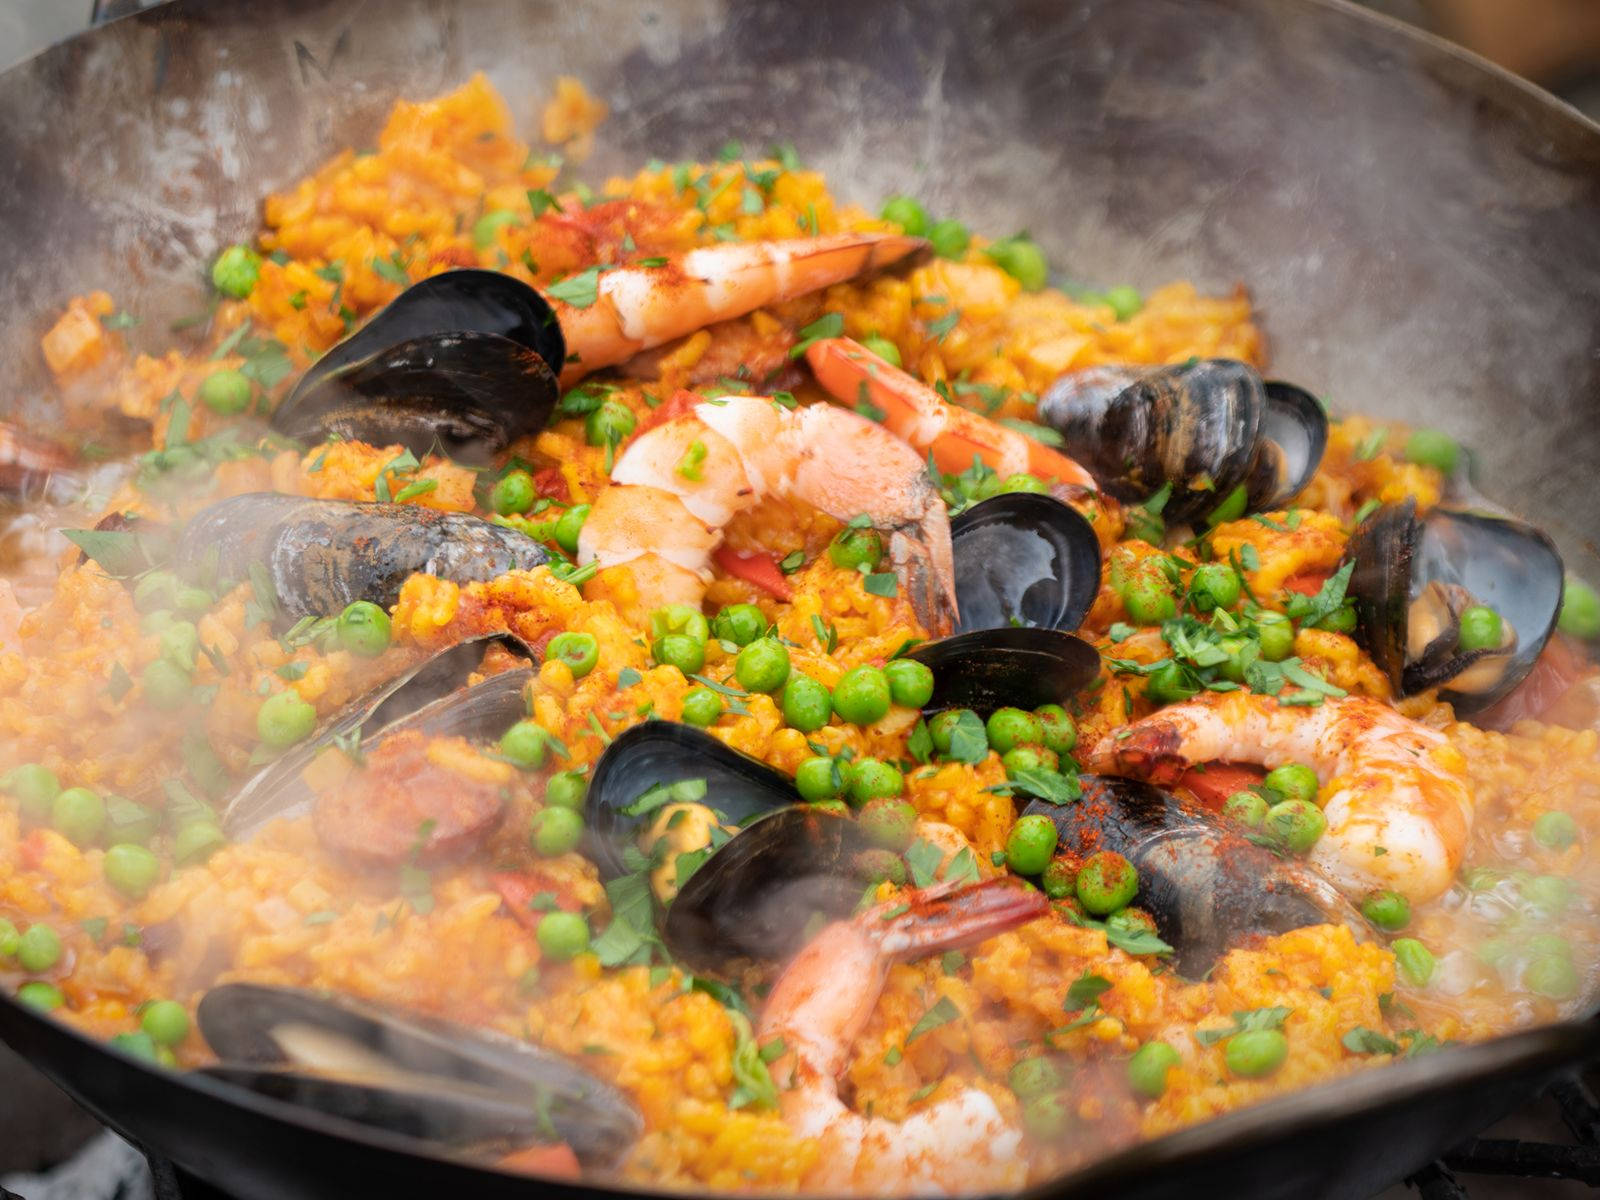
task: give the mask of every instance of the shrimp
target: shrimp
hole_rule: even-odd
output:
[[[760,1017],[759,1040],[768,1045],[781,1038],[783,1053],[771,1066],[783,1118],[801,1135],[821,1139],[823,1152],[806,1188],[830,1193],[932,1195],[1013,1191],[1026,1180],[1020,1135],[985,1091],[969,1087],[921,1108],[900,1123],[852,1112],[839,1097],[837,1083],[847,1064],[852,1044],[872,1015],[892,964],[972,944],[1046,914],[1049,903],[1041,893],[1003,878],[972,885],[947,884],[907,894],[826,928],[787,965],[773,986]]]
[[[766,397],[730,396],[698,403],[637,435],[616,459],[609,486],[597,497],[579,535],[579,560],[607,566],[631,563],[639,592],[653,603],[698,603],[710,576],[709,563],[729,520],[767,496],[794,497],[846,522],[864,513],[887,536],[890,557],[924,626],[941,636],[953,627],[956,609],[949,516],[917,453],[873,422],[842,409],[820,404],[791,410]]]
[[[1269,767],[1300,761],[1318,773],[1327,829],[1308,855],[1309,862],[1349,897],[1358,900],[1372,889],[1392,889],[1419,903],[1437,897],[1451,886],[1466,850],[1475,811],[1462,760],[1444,736],[1369,698],[1326,699],[1319,707],[1283,707],[1273,697],[1242,691],[1206,695],[1170,706],[1104,739],[1093,753],[1097,767],[1169,784],[1190,767],[1217,760],[1261,763]]]
[[[904,259],[927,245],[921,238],[875,233],[842,233],[802,239],[707,246],[670,256],[655,266],[626,265],[597,272],[594,300],[582,306],[560,300],[551,301],[569,352],[560,382],[565,388],[596,368],[620,363],[639,352],[694,332],[710,324],[735,318],[763,307],[813,292]]]
[[[1095,478],[1077,462],[1034,439],[943,399],[935,390],[848,338],[816,340],[806,351],[807,360],[821,386],[836,400],[853,407],[865,396],[881,413],[884,426],[922,453],[930,454],[935,465],[946,474],[959,474],[972,466],[974,456],[1002,476],[1028,473],[1045,480],[1096,490]]]

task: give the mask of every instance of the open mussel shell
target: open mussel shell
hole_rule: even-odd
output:
[[[1418,518],[1414,498],[1384,507],[1369,516],[1352,535],[1344,560],[1353,565],[1347,592],[1356,607],[1360,637],[1377,665],[1386,673],[1397,694],[1410,695],[1434,687],[1464,715],[1488,707],[1510,693],[1531,671],[1559,618],[1564,584],[1564,563],[1548,536],[1526,523],[1492,513],[1437,508]],[[1457,645],[1461,610],[1480,603],[1498,612],[1506,631],[1500,647],[1462,652]]]
[[[642,1134],[643,1120],[628,1096],[562,1056],[516,1039],[341,996],[254,984],[230,983],[210,989],[196,1009],[199,1029],[222,1063],[206,1072],[273,1097],[307,1105],[332,1115],[447,1144],[542,1140],[566,1142],[585,1165],[611,1165]]]
[[[934,712],[955,708],[970,708],[985,716],[1000,707],[1011,706],[1031,709],[1047,704],[1061,704],[1088,684],[1100,673],[1100,656],[1093,646],[1079,637],[1051,628],[999,627],[958,634],[916,647],[906,655],[930,668],[934,677],[934,691],[925,711]]]
[[[308,811],[314,797],[302,774],[313,759],[337,741],[353,738],[362,746],[409,728],[439,735],[461,735],[494,739],[527,714],[526,695],[537,659],[530,647],[512,634],[494,634],[467,639],[441,651],[362,696],[325,721],[313,736],[293,747],[253,776],[232,796],[223,813],[223,824],[231,837],[247,837],[267,821]],[[470,676],[481,669],[486,651],[495,646],[502,647],[528,664],[490,676],[471,687],[465,686]]]
[[[1079,627],[1096,599],[1100,582],[1101,560],[1098,540],[1090,523],[1073,508],[1047,495],[1028,493],[996,495],[969,508],[950,521],[959,617],[956,633],[1018,625],[1071,631]]]
[[[396,602],[401,586],[410,575],[422,572],[459,583],[488,581],[513,569],[531,569],[549,561],[548,550],[526,535],[467,514],[438,511],[414,505],[316,499],[260,491],[238,495],[209,506],[194,516],[178,538],[174,566],[189,581],[211,588],[254,579],[251,568],[263,571],[278,610],[287,617],[338,615],[351,602],[364,599],[388,608]]]
[[[310,368],[272,416],[273,428],[289,436],[317,442],[334,433],[375,444],[403,443],[420,456],[436,445],[454,456],[484,462],[515,438],[542,427],[560,394],[557,379],[566,358],[562,332],[550,306],[532,287],[499,272],[471,269],[446,272],[411,285],[366,324],[327,353]]]
[[[1133,903],[1154,916],[1160,937],[1174,948],[1175,965],[1187,978],[1201,977],[1223,953],[1249,939],[1328,922],[1343,922],[1365,937],[1359,916],[1327,881],[1309,869],[1248,840],[1241,831],[1197,805],[1188,804],[1155,785],[1119,777],[1083,775],[1081,800],[1064,806],[1035,799],[1023,812],[1047,816],[1057,828],[1062,851],[1084,857],[1100,851],[1114,851],[1129,859],[1139,871],[1140,890]]]
[[[1205,517],[1243,484],[1250,512],[1279,506],[1304,487],[1319,466],[1327,437],[1327,417],[1313,397],[1292,385],[1264,381],[1250,365],[1230,359],[1200,359],[1163,367],[1098,367],[1070,373],[1051,385],[1039,402],[1039,417],[1064,436],[1066,452],[1084,465],[1106,491],[1124,502],[1142,503],[1170,484],[1171,492],[1162,512],[1170,523],[1191,523]]]

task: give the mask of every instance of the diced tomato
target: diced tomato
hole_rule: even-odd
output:
[[[1298,574],[1287,579],[1284,584],[1285,589],[1310,597],[1315,597],[1331,576],[1332,572],[1322,571],[1314,571]]]
[[[498,1162],[499,1169],[519,1173],[565,1179],[576,1179],[581,1173],[579,1162],[573,1150],[564,1142],[552,1145],[533,1146],[506,1156]]]
[[[1261,783],[1267,772],[1257,765],[1214,762],[1199,768],[1193,768],[1184,773],[1178,782],[1196,795],[1203,805],[1210,809],[1219,810],[1230,796]]]
[[[690,413],[696,406],[704,401],[704,397],[688,389],[679,389],[644,418],[636,427],[635,436],[675,418]]]
[[[46,852],[46,842],[43,830],[34,830],[19,842],[19,857],[24,868],[30,870],[38,869],[42,865]]]
[[[565,475],[556,467],[547,467],[534,472],[533,481],[536,492],[541,496],[565,503],[570,502],[570,493]]]
[[[793,593],[773,555],[765,553],[738,551],[726,546],[721,546],[714,552],[713,557],[717,567],[726,573],[762,589],[780,600],[787,601],[792,599]]]
[[[579,911],[582,906],[556,883],[536,872],[499,872],[491,875],[491,881],[510,915],[531,930],[536,930],[544,910],[530,908],[529,901],[542,893],[548,893],[555,907],[568,912]]]
[[[1473,717],[1475,723],[1491,729],[1508,730],[1519,720],[1576,719],[1581,722],[1589,706],[1585,703],[1562,704],[1576,685],[1596,671],[1580,645],[1557,631],[1548,642],[1524,681],[1502,700]],[[1571,714],[1560,713],[1565,708],[1574,709]]]

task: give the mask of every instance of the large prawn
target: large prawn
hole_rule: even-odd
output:
[[[696,402],[691,393],[669,402],[685,409],[636,435],[615,461],[610,485],[595,500],[579,536],[579,561],[631,565],[641,595],[652,603],[698,603],[709,579],[712,554],[732,516],[769,496],[796,498],[845,522],[864,514],[886,536],[891,559],[921,622],[934,634],[948,633],[955,620],[954,571],[947,511],[918,454],[881,427],[853,413],[824,404],[791,409],[767,397],[732,396]]]
[[[825,1192],[874,1195],[901,1192],[922,1195],[1013,1192],[1026,1180],[1020,1135],[985,1091],[971,1087],[934,1101],[899,1122],[854,1113],[838,1095],[838,1079],[881,994],[890,965],[973,944],[1045,914],[1049,905],[1042,893],[1000,877],[973,885],[947,884],[906,895],[825,928],[788,964],[773,986],[761,1014],[759,1036],[765,1045],[782,1040],[783,1052],[771,1067],[784,1120],[801,1135],[821,1139],[822,1152],[807,1187]]]
[[[1291,762],[1303,762],[1318,774],[1327,830],[1310,852],[1308,860],[1349,897],[1358,899],[1373,889],[1390,888],[1418,903],[1436,897],[1451,886],[1465,854],[1473,821],[1473,802],[1461,756],[1442,735],[1369,698],[1328,699],[1316,707],[1282,706],[1271,696],[1239,691],[1208,694],[1164,708],[1103,740],[1091,756],[1099,768],[1170,784],[1191,767],[1215,761],[1256,762],[1271,768]]]

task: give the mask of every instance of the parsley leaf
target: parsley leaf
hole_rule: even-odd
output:
[[[943,1025],[959,1019],[961,1014],[948,997],[940,997],[938,1001],[918,1020],[907,1035],[905,1041],[907,1045],[917,1038]]]

